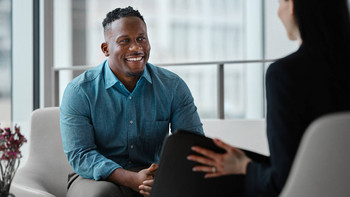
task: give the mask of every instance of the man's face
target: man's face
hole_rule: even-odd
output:
[[[132,77],[139,77],[143,72],[145,66],[149,58],[150,52],[150,45],[148,40],[146,24],[139,18],[134,16],[131,16],[118,19],[111,23],[109,29],[106,30],[105,35],[106,43],[103,43],[101,47],[105,55],[109,57],[109,65],[114,74],[119,78]]]

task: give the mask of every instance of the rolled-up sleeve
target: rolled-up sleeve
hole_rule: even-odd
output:
[[[100,154],[95,143],[94,132],[94,128],[91,121],[91,109],[88,96],[77,86],[71,83],[70,83],[65,90],[60,108],[60,125],[62,137],[63,147],[65,153],[71,166],[76,173],[85,178],[98,180],[105,179],[116,169],[121,167],[120,165]]]

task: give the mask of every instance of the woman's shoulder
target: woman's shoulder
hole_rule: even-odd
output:
[[[298,50],[286,56],[275,61],[272,65],[295,65],[296,63],[298,64],[309,61],[310,58],[307,53],[305,49],[302,48],[304,47],[300,47]]]
[[[307,70],[311,67],[317,64],[318,58],[314,58],[313,56],[309,54],[303,46],[301,46],[298,50],[284,57],[277,60],[269,66],[268,70],[266,71],[269,73],[273,73],[277,72],[279,73],[283,72],[292,73],[296,72],[300,74],[301,70]]]

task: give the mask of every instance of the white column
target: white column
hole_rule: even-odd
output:
[[[263,24],[262,15],[263,5],[261,0],[245,0],[245,28],[246,32],[245,41],[245,59],[263,59]],[[263,64],[246,64],[244,66],[246,73],[246,77],[245,82],[246,92],[245,96],[246,100],[246,118],[263,118],[263,100],[264,96],[263,91]]]
[[[59,1],[54,1],[54,67],[58,68],[59,67],[72,67],[72,29],[71,4],[71,0],[61,0]],[[59,91],[60,93],[59,100],[60,102],[65,88],[69,81],[72,80],[72,72],[68,71],[60,72],[60,76]]]
[[[53,79],[52,73],[54,57],[54,46],[53,42],[54,36],[54,30],[53,15],[54,11],[53,0],[46,0],[44,1],[40,1],[40,107],[47,107],[54,106],[53,99],[52,91],[53,83],[52,79]]]
[[[20,0],[12,0],[12,7],[13,5],[12,14],[12,111],[12,116],[13,124],[18,124],[21,128],[21,133],[30,141],[29,137],[30,123],[30,116],[33,109],[33,1],[31,0],[24,1]],[[21,148],[23,156],[20,164],[23,165],[27,159],[28,155],[28,142]]]

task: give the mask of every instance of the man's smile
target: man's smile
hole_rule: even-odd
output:
[[[134,62],[143,60],[145,58],[142,56],[140,57],[132,57],[126,58],[126,61],[130,61]]]

